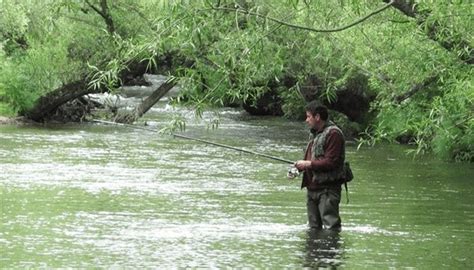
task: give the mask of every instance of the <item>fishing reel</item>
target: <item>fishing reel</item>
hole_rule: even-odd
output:
[[[288,168],[287,176],[289,179],[293,179],[299,176],[300,173],[298,169],[293,165]]]

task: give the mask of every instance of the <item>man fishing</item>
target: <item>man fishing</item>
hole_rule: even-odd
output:
[[[305,152],[304,160],[299,160],[294,164],[298,170],[303,172],[303,176],[301,188],[307,187],[307,213],[310,228],[321,229],[341,230],[341,219],[339,213],[339,205],[341,198],[341,185],[344,181],[345,140],[342,131],[332,122],[328,118],[328,109],[317,101],[312,101],[305,107],[306,113],[306,122],[311,129],[310,139]]]

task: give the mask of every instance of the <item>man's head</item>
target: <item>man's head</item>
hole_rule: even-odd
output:
[[[311,128],[316,130],[320,130],[324,125],[328,118],[328,109],[318,101],[311,101],[313,102],[308,103],[305,108],[306,112],[306,122],[309,126]]]

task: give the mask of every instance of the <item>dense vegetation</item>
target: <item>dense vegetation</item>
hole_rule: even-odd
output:
[[[38,105],[38,99],[56,91],[78,91],[82,87],[97,92],[112,91],[132,78],[145,72],[169,74],[178,78],[183,90],[176,101],[194,107],[198,113],[209,106],[241,105],[255,113],[274,114],[299,119],[306,100],[319,99],[348,117],[358,131],[362,142],[373,143],[384,140],[417,144],[416,153],[433,152],[447,160],[474,161],[473,70],[474,56],[472,30],[474,26],[472,1],[416,1],[412,0],[344,1],[281,0],[277,1],[209,0],[0,0],[0,115],[26,115]]]

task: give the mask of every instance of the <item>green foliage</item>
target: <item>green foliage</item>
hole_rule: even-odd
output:
[[[0,42],[4,43],[5,49],[8,53],[12,53],[18,47],[23,44],[19,44],[19,40],[24,40],[26,33],[28,29],[28,25],[30,21],[27,15],[27,10],[24,6],[20,5],[14,1],[0,1]]]
[[[2,99],[6,100],[8,103],[8,107],[10,107],[15,113],[23,109],[31,107],[33,103],[38,96],[35,93],[35,83],[29,79],[27,75],[20,73],[14,71],[16,70],[8,67],[10,66],[4,64],[0,69],[0,87],[4,89],[1,94]]]
[[[19,5],[17,1],[0,1],[0,8],[1,12],[0,23],[0,29],[2,29],[2,34],[9,34],[13,37],[17,37],[25,35],[28,27],[29,19],[27,15],[27,10],[25,6]]]
[[[15,114],[15,113],[8,103],[0,102],[0,116],[14,116]]]
[[[443,97],[438,97],[433,100],[432,110],[429,115],[432,121],[434,131],[432,143],[434,152],[438,154],[439,156],[449,160],[452,159],[459,161],[474,161],[474,139],[473,135],[474,127],[474,93],[472,83],[473,74],[468,78],[454,78],[444,84],[445,93]]]
[[[28,77],[24,74],[18,73],[15,68],[15,64],[8,60],[3,50],[0,50],[0,96],[2,103],[2,114],[6,113],[17,112],[23,108],[31,106],[35,98],[31,93],[34,88],[34,82],[28,79]]]
[[[305,112],[305,102],[304,98],[301,94],[298,83],[290,89],[280,88],[279,93],[283,101],[282,109],[286,117],[297,120],[301,120],[306,117]]]
[[[30,42],[31,47],[20,56],[12,57],[3,56],[2,61],[0,61],[0,83],[4,88],[4,96],[16,113],[17,112],[31,108],[38,97],[47,93],[58,86],[63,82],[70,81],[74,76],[73,70],[79,65],[68,60],[67,56],[67,52],[64,44],[59,44],[64,40],[60,39],[53,39],[38,44],[34,41]],[[50,45],[54,44],[57,46]]]

